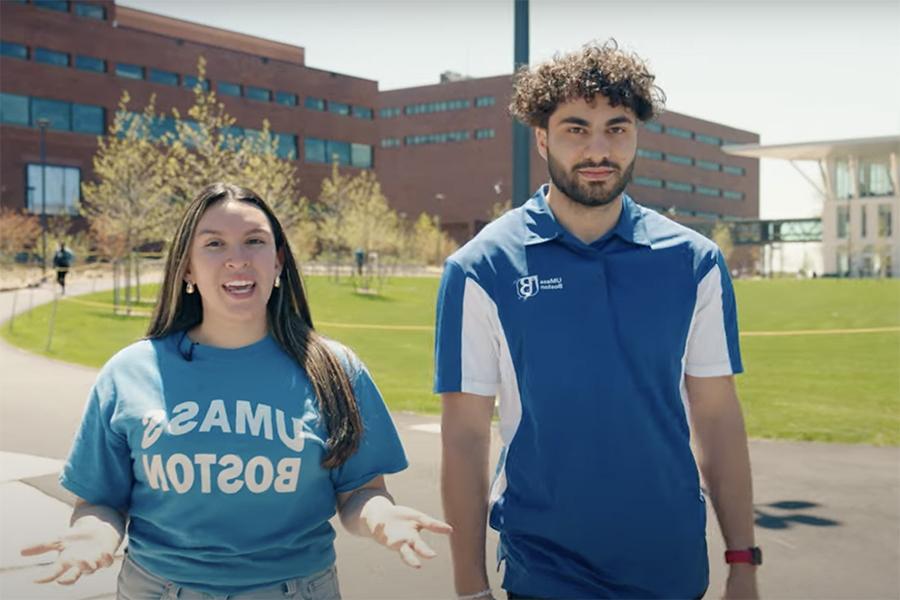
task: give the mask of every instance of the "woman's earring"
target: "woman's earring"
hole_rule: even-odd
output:
[[[186,290],[185,290],[187,294],[193,294],[195,289],[193,282],[187,280],[186,285]]]
[[[280,275],[277,275],[274,281],[274,288],[279,288],[281,284],[280,281]]]

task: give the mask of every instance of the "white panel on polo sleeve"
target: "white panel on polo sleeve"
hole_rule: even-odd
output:
[[[710,377],[730,375],[734,372],[730,360],[725,327],[723,305],[722,276],[718,265],[714,265],[712,269],[704,276],[698,286],[696,304],[686,350],[685,374],[698,377]]]
[[[466,278],[462,312],[461,355],[461,392],[490,396],[495,396],[500,381],[499,368],[499,319],[496,306],[482,287],[471,278]]]

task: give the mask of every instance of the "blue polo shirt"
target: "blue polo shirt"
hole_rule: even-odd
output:
[[[723,256],[712,241],[624,197],[620,220],[609,233],[587,245],[557,223],[547,203],[545,185],[524,205],[503,215],[446,261],[437,307],[435,392],[468,392],[498,397],[502,450],[490,496],[490,525],[500,532],[499,558],[506,564],[503,588],[516,593],[555,598],[636,597],[696,598],[704,592],[708,582],[704,500],[691,448],[684,374],[703,378],[742,372],[734,295]]]

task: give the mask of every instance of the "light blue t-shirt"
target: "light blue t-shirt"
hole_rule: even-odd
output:
[[[59,480],[64,487],[90,503],[110,506],[128,512],[129,556],[151,573],[185,586],[216,594],[230,594],[315,573],[334,564],[333,529],[328,521],[336,513],[336,493],[353,490],[379,475],[401,471],[408,465],[399,437],[381,396],[362,363],[347,348],[330,343],[351,378],[365,428],[359,449],[342,467],[330,470],[321,467],[328,437],[326,423],[305,371],[269,337],[239,349],[224,349],[195,344],[179,332],[161,339],[140,341],[119,352],[103,367],[91,392],[81,426]]]

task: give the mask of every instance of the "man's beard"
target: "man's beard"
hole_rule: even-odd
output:
[[[616,199],[625,189],[632,177],[635,162],[633,158],[623,172],[617,164],[605,159],[599,163],[587,161],[575,165],[570,172],[554,159],[548,147],[548,167],[551,180],[555,187],[573,201],[585,206],[594,207],[607,205]],[[614,169],[619,175],[605,181],[578,183],[576,171],[582,168],[605,168]]]

